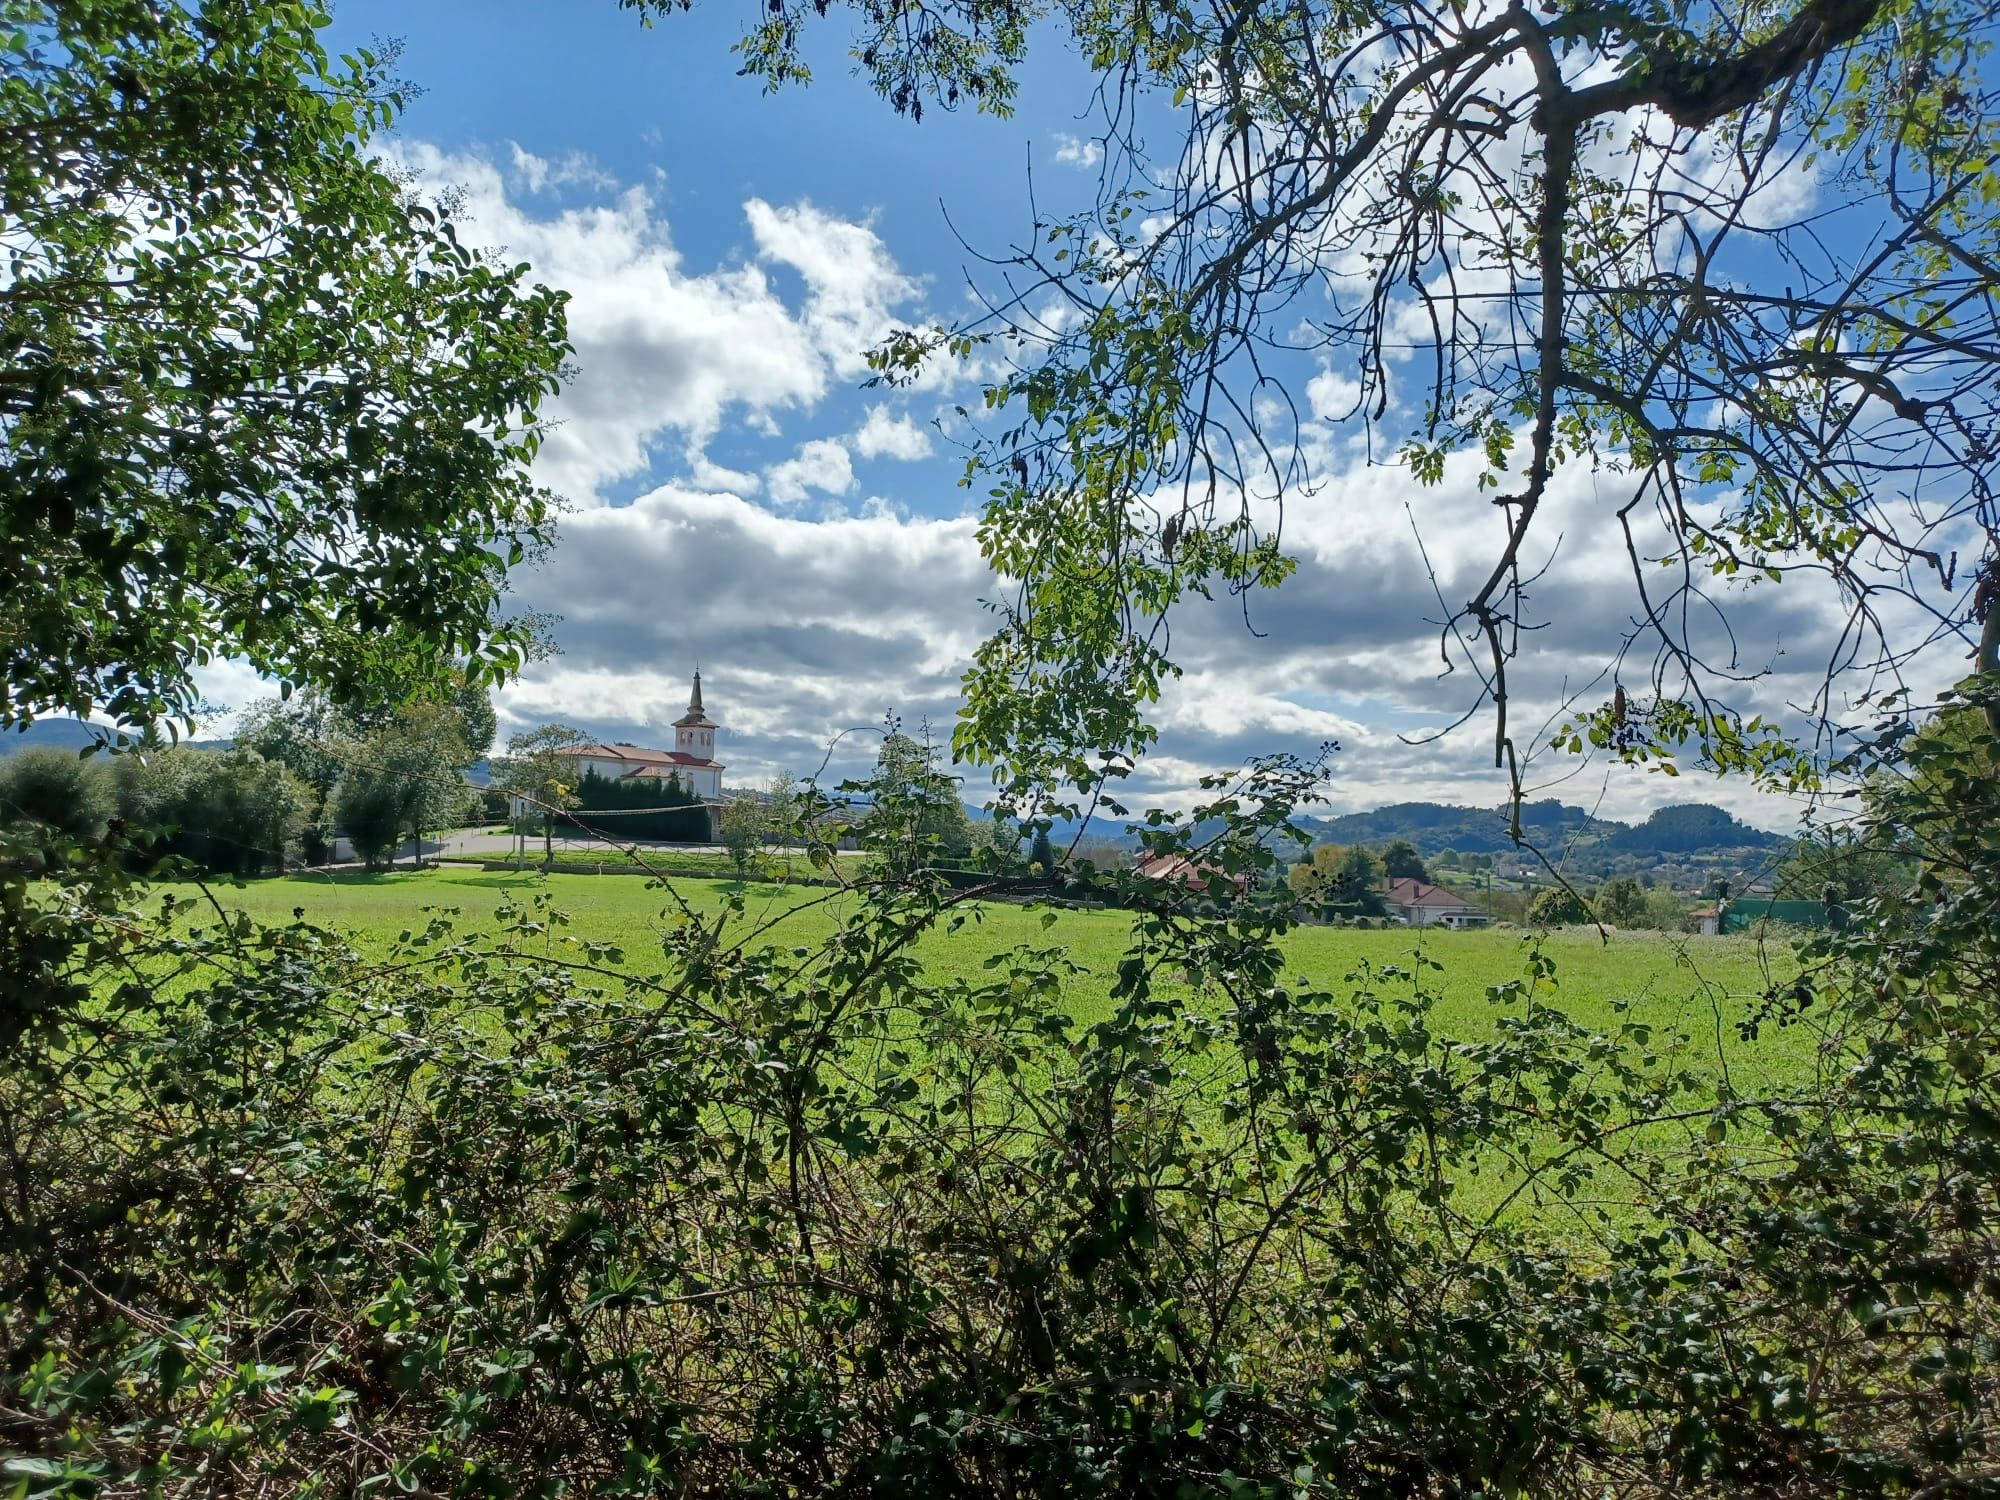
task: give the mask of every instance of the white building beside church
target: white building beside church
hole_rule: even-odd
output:
[[[652,749],[625,742],[579,745],[561,753],[573,762],[579,777],[588,769],[608,779],[667,782],[672,777],[684,789],[711,803],[721,801],[723,764],[714,759],[717,726],[704,711],[700,674],[697,670],[694,675],[688,711],[674,723],[675,743],[673,750]]]

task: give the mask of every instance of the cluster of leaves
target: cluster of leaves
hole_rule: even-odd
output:
[[[1558,886],[1539,892],[1530,903],[1527,912],[1527,920],[1537,926],[1561,926],[1582,924],[1593,920],[1592,911],[1583,898],[1567,886]]]
[[[0,595],[0,726],[58,710],[138,725],[193,722],[198,701],[190,670],[225,651],[276,678],[314,681],[346,698],[395,701],[467,663],[484,678],[519,664],[533,631],[495,616],[506,567],[549,537],[553,502],[526,474],[567,349],[562,295],[526,284],[526,266],[493,265],[460,243],[450,217],[418,199],[367,147],[403,103],[384,56],[329,57],[318,34],[330,18],[321,4],[252,0],[194,6],[150,0],[4,0],[0,11],[0,249],[7,266],[0,297]]]
[[[253,704],[239,720],[236,743],[288,768],[310,791],[305,853],[315,864],[331,853],[334,836],[344,834],[359,857],[373,868],[407,836],[421,846],[425,832],[459,823],[475,810],[461,771],[486,752],[496,730],[496,718],[486,687],[461,670],[446,679],[444,691],[367,711],[341,706],[317,690]]]
[[[1385,908],[1380,885],[1385,876],[1384,865],[1365,847],[1358,844],[1346,847],[1328,841],[1313,848],[1307,858],[1293,865],[1286,878],[1293,895],[1325,912],[1372,917],[1383,917]]]
[[[573,931],[544,896],[506,908],[483,935],[440,912],[375,958],[302,921],[270,928],[171,901],[153,911],[112,865],[71,864],[62,884],[0,887],[0,1119],[14,1164],[0,1198],[0,1323],[7,1472],[26,1493],[498,1494],[1319,1495],[1783,1488],[1943,1494],[1995,1469],[2000,1117],[2000,865],[1991,806],[1940,821],[1924,900],[1822,943],[1806,980],[1769,998],[1770,1018],[1819,1027],[1823,1068],[1765,1098],[1736,1094],[1677,1037],[1632,1020],[1605,1034],[1571,1020],[1545,955],[1495,992],[1492,1036],[1455,1041],[1431,1024],[1432,962],[1357,971],[1335,992],[1291,979],[1277,944],[1290,919],[1274,849],[1312,776],[1273,764],[1147,832],[1225,878],[1143,899],[1104,1020],[1074,1019],[1059,950],[1004,952],[975,980],[927,973],[913,944],[978,916],[975,898],[919,872],[822,898],[840,918],[822,946],[773,949],[743,908],[701,920],[665,887],[657,953],[621,952]]]
[[[116,831],[130,860],[142,867],[167,854],[187,859],[207,871],[249,876],[296,859],[319,865],[332,856],[335,836],[345,834],[363,859],[373,864],[405,837],[457,822],[468,810],[470,795],[459,773],[491,742],[494,714],[485,687],[460,677],[448,701],[413,701],[371,713],[340,709],[316,690],[253,704],[240,716],[234,741],[226,748],[167,748],[158,735],[145,737],[120,756],[36,748],[0,761],[0,822],[40,829],[51,842],[39,862],[49,863],[62,841],[94,842]]]
[[[926,734],[920,739],[905,733],[893,718],[889,719],[873,772],[866,780],[843,784],[844,806],[863,813],[854,824],[856,841],[893,874],[906,874],[965,859],[973,850],[973,835],[957,778],[940,764],[941,754]],[[1002,851],[992,849],[983,852],[1004,863]]]
[[[788,776],[779,775],[762,794],[739,793],[723,811],[716,834],[740,883],[763,864],[761,858],[767,845],[776,843],[788,851],[797,836],[798,793]]]
[[[1604,882],[1592,896],[1590,904],[1594,917],[1602,923],[1624,929],[1648,928],[1670,932],[1687,931],[1689,919],[1689,904],[1666,886],[1648,886],[1631,876],[1619,876]]]
[[[531,807],[551,811],[571,807],[575,804],[577,773],[573,751],[591,742],[585,732],[568,725],[551,723],[510,735],[506,755],[496,759],[492,767],[494,784]]]

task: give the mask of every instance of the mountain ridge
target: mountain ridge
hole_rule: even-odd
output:
[[[1787,837],[1743,823],[1723,808],[1693,801],[1657,808],[1638,824],[1598,817],[1579,807],[1548,799],[1522,805],[1521,828],[1529,843],[1544,847],[1584,837],[1618,852],[1688,853],[1718,848],[1773,849],[1790,842]],[[1328,818],[1299,817],[1295,821],[1321,841],[1379,846],[1400,838],[1408,841],[1427,859],[1450,848],[1462,853],[1500,853],[1514,848],[1504,808],[1483,809],[1415,800]]]
[[[1723,850],[1773,852],[1790,843],[1788,836],[1761,830],[1708,803],[1686,802],[1658,808],[1637,824],[1598,817],[1579,806],[1544,799],[1523,804],[1520,823],[1528,842],[1547,851],[1571,845],[1585,847],[1605,858],[1700,856]],[[1514,850],[1505,809],[1417,800],[1327,817],[1300,814],[1292,821],[1316,843],[1360,844],[1378,850],[1397,840],[1406,840],[1428,861],[1450,848],[1461,854],[1499,855]],[[74,719],[51,717],[22,730],[0,732],[0,758],[27,748],[46,747],[77,750],[104,738],[106,731]],[[1062,845],[1081,837],[1131,849],[1141,842],[1135,825],[1096,817],[1087,825],[1061,819],[1051,836]],[[226,739],[181,741],[188,748],[222,750],[232,743]],[[467,777],[477,782],[487,765],[482,760]],[[968,814],[981,821],[989,814],[968,804]]]
[[[1594,816],[1583,808],[1548,799],[1523,805],[1520,824],[1527,844],[1562,862],[1574,875],[1595,877],[1651,871],[1686,881],[1707,873],[1766,865],[1782,856],[1793,840],[1742,822],[1723,808],[1697,802],[1671,804],[1634,823]],[[1327,817],[1297,814],[1291,822],[1315,844],[1359,845],[1378,852],[1400,839],[1408,842],[1427,863],[1448,851],[1497,861],[1517,852],[1505,809],[1413,801]],[[1141,843],[1138,828],[1095,820],[1084,830],[1073,823],[1059,824],[1051,833],[1059,844],[1071,843],[1081,831],[1084,842],[1106,843],[1129,851]],[[1193,836],[1197,843],[1221,829],[1197,825]]]
[[[30,749],[52,749],[81,750],[95,744],[110,748],[117,745],[121,731],[72,718],[52,717],[37,720],[31,725],[0,730],[0,759]],[[233,747],[233,739],[185,739],[165,742],[161,748],[183,748],[203,750],[226,750]]]

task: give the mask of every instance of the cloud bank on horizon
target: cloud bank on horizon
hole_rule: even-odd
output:
[[[733,786],[818,769],[840,732],[894,714],[948,737],[963,671],[1001,587],[978,555],[975,492],[963,488],[953,446],[976,372],[940,373],[907,392],[864,391],[865,351],[893,328],[956,313],[966,292],[933,267],[907,268],[865,214],[743,196],[737,248],[707,266],[678,249],[659,184],[621,182],[586,155],[446,149],[406,139],[396,157],[429,191],[456,190],[469,237],[568,290],[577,377],[552,407],[557,425],[537,462],[541,478],[575,505],[548,562],[514,580],[519,604],[558,615],[559,657],[533,665],[499,700],[504,730],[559,719],[607,737],[659,742],[685,703],[687,675],[699,662]],[[1315,485],[1286,505],[1284,539],[1300,570],[1282,589],[1177,615],[1171,653],[1185,670],[1157,708],[1163,739],[1129,788],[1131,805],[1187,805],[1199,776],[1258,754],[1340,742],[1329,793],[1336,811],[1416,798],[1491,806],[1505,794],[1483,717],[1436,739],[1470,705],[1475,685],[1440,670],[1439,601],[1474,589],[1502,535],[1502,518],[1476,486],[1469,456],[1433,488],[1375,462],[1350,415],[1356,386],[1322,365],[1295,394],[1314,419],[1306,440]],[[1635,634],[1623,538],[1606,521],[1624,497],[1616,475],[1576,464],[1560,472],[1546,504],[1558,542],[1538,575],[1528,607],[1540,623],[1511,671],[1518,723],[1557,713],[1566,698],[1603,702],[1619,643]],[[1755,676],[1738,707],[1778,715],[1811,698],[1839,641],[1842,620],[1831,599],[1803,588],[1722,586],[1727,612],[1693,628]],[[1543,763],[1529,785],[1619,818],[1700,797],[1770,827],[1790,821],[1792,808],[1733,783],[1677,780],[1563,759]],[[836,748],[833,769],[855,770],[873,756],[864,736]],[[257,691],[222,669],[211,693],[239,704]],[[1088,143],[1056,138],[1058,161],[1089,168]]]

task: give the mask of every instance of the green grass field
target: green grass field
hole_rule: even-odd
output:
[[[1531,941],[1556,962],[1558,1003],[1581,1023],[1608,1030],[1627,1020],[1692,1035],[1695,1049],[1742,1084],[1773,1080],[1811,1066],[1811,1040],[1804,1032],[1767,1030],[1755,1043],[1739,1039],[1734,1025],[1774,979],[1789,979],[1793,966],[1788,948],[1747,938],[1703,938],[1631,933],[1602,938],[1593,928],[1549,933],[1365,931],[1314,927],[1294,931],[1285,945],[1300,979],[1338,991],[1345,977],[1364,962],[1378,966],[1402,963],[1419,949],[1445,966],[1426,981],[1439,995],[1431,1026],[1441,1034],[1466,1038],[1489,1036],[1500,1013],[1488,990],[1524,973]],[[422,926],[425,908],[456,908],[461,931],[491,927],[493,910],[511,893],[547,890],[571,919],[571,934],[620,945],[638,971],[674,921],[669,895],[636,878],[519,874],[448,868],[374,875],[306,875],[212,889],[222,906],[268,922],[287,921],[296,910],[315,923],[353,935],[364,950],[387,945],[401,929]],[[1064,910],[1044,929],[1045,911],[1007,904],[985,904],[955,934],[940,930],[926,937],[918,951],[937,973],[977,974],[984,959],[1019,945],[1062,946],[1085,971],[1068,982],[1065,1000],[1080,1022],[1108,1014],[1109,981],[1125,948],[1130,918],[1119,912]],[[823,889],[751,883],[736,928],[776,945],[810,944],[830,929],[848,895]],[[712,917],[736,890],[732,882],[690,878],[673,887],[692,910]]]

